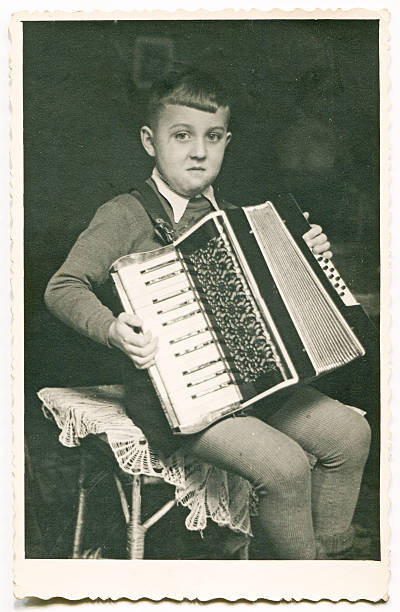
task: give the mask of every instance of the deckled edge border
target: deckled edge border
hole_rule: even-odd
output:
[[[236,9],[187,11],[182,9],[173,11],[109,11],[78,12],[52,11],[39,12],[23,11],[13,15],[10,26],[11,51],[10,58],[11,160],[11,265],[13,384],[13,462],[14,484],[14,549],[15,597],[20,598],[32,596],[48,599],[55,597],[70,599],[113,599],[128,598],[136,601],[140,599],[185,601],[211,601],[215,600],[240,601],[341,601],[385,601],[388,597],[387,593],[390,533],[388,529],[390,473],[390,412],[389,408],[390,350],[389,336],[390,324],[390,249],[389,171],[390,167],[389,123],[389,14],[388,10],[374,11],[363,9],[325,9],[284,11],[277,8],[269,11]],[[98,586],[90,586],[84,591],[79,583],[73,593],[73,582],[65,589],[49,586],[50,578],[44,566],[50,563],[53,567],[66,564],[70,573],[70,563],[74,564],[79,576],[90,561],[70,560],[23,560],[23,514],[24,504],[23,481],[23,398],[23,366],[21,362],[23,341],[23,288],[22,283],[23,203],[22,94],[22,21],[57,20],[94,20],[122,19],[175,19],[319,19],[380,19],[380,92],[381,112],[380,116],[381,136],[380,154],[381,168],[381,310],[382,316],[381,331],[382,399],[381,508],[383,584],[375,596],[366,598],[363,594],[344,594],[329,598],[321,595],[299,594],[263,594],[232,596],[225,592],[214,591],[204,596],[192,595],[188,592],[150,594],[142,588],[127,587],[127,581],[116,588],[103,588],[110,580],[109,570],[103,578],[96,572]],[[265,562],[276,567],[284,563],[287,583],[287,567],[308,562]],[[121,561],[133,571],[137,571],[143,562]],[[239,561],[240,575],[253,564],[249,561],[246,568]],[[230,583],[235,581],[230,564]],[[348,571],[352,562],[345,562]],[[334,567],[330,561],[331,576]],[[39,586],[40,579],[46,583]],[[215,562],[207,562],[215,567]]]

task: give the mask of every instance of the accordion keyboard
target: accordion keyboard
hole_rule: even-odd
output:
[[[176,253],[170,253],[142,263],[124,267],[119,270],[119,277],[126,293],[130,297],[135,313],[144,321],[144,329],[151,330],[153,337],[158,337],[158,351],[156,357],[156,365],[161,379],[168,382],[168,399],[177,414],[182,411],[185,416],[184,420],[192,419],[196,421],[204,414],[210,412],[210,404],[216,411],[241,401],[241,395],[234,382],[229,366],[220,348],[213,330],[192,286],[182,263]]]

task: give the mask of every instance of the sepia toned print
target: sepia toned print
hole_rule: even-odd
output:
[[[386,595],[387,565],[387,388],[380,383],[387,364],[385,342],[380,344],[380,321],[387,308],[386,249],[381,250],[381,229],[387,221],[385,134],[384,46],[387,15],[363,11],[313,17],[295,13],[217,19],[203,12],[184,19],[151,14],[100,15],[14,18],[12,31],[15,66],[13,144],[15,263],[14,320],[24,322],[24,336],[17,334],[15,361],[19,386],[15,392],[17,476],[16,596],[111,597],[266,599],[382,599]],[[59,562],[71,578],[67,587],[37,575]],[[150,580],[163,567],[182,576],[180,581]],[[194,563],[205,576],[201,586],[189,575]]]

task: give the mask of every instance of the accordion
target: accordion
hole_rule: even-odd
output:
[[[282,202],[278,199],[274,205],[270,202],[236,209],[215,211],[204,217],[172,244],[147,252],[130,254],[117,260],[110,270],[124,311],[138,315],[160,342],[154,365],[149,368],[149,374],[172,431],[177,434],[190,434],[200,431],[219,419],[244,409],[269,395],[301,382],[305,383],[351,362],[365,353],[355,326],[361,309],[331,261],[313,254],[302,238],[309,226],[294,200]]]

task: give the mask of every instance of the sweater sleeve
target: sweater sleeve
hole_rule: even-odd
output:
[[[45,294],[45,303],[51,312],[70,327],[96,341],[107,345],[109,328],[114,319],[113,312],[98,299],[95,293],[96,288],[104,284],[108,277],[110,267],[118,258],[131,252],[136,237],[140,232],[140,214],[146,215],[137,200],[128,194],[116,198],[100,207],[88,227],[78,238],[64,263],[49,281]],[[139,211],[139,219],[135,219],[134,210]]]

